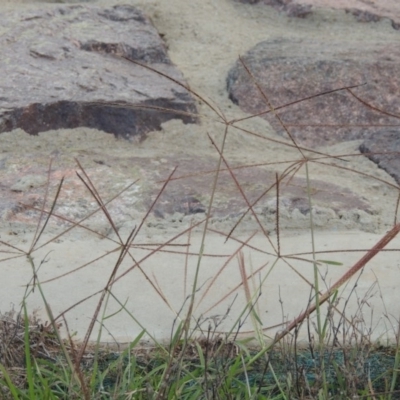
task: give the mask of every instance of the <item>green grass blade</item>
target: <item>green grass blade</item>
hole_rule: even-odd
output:
[[[339,266],[343,266],[343,263],[334,261],[326,260],[316,260],[316,262],[323,263],[328,265]]]
[[[36,400],[33,372],[31,360],[30,344],[29,335],[29,320],[25,301],[23,304],[24,314],[24,334],[25,354],[26,368],[28,388],[29,390],[29,395],[31,400]]]
[[[10,376],[9,376],[8,372],[2,364],[0,364],[0,370],[4,377],[5,381],[5,386],[10,390],[12,397],[13,395],[14,400],[20,400],[21,398],[18,393],[19,391],[16,387],[11,380]],[[1,384],[2,384],[1,380],[0,383]]]

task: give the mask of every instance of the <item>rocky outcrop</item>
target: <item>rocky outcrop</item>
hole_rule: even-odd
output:
[[[400,99],[398,95],[400,91],[400,49],[396,43],[376,43],[328,42],[304,40],[271,40],[260,43],[243,56],[243,61],[253,76],[250,76],[239,60],[229,73],[227,83],[230,98],[248,113],[255,114],[261,113],[280,134],[288,136],[273,113],[269,111],[269,106],[257,87],[256,81],[275,109],[297,143],[307,147],[313,147],[368,137],[387,129],[387,125],[399,125]],[[356,88],[334,91],[342,87],[355,87]]]
[[[285,12],[289,17],[301,17],[303,18],[312,13],[313,9],[320,8],[328,8],[342,10],[353,15],[358,22],[377,22],[384,18],[388,18],[391,22],[393,29],[400,30],[400,3],[396,0],[381,0],[377,2],[357,0],[239,0],[242,2],[252,4],[260,3],[271,6],[281,12]]]
[[[295,17],[304,18],[312,12],[312,6],[310,5],[299,4],[294,2],[293,0],[239,0],[243,3],[248,3],[252,4],[261,3],[266,5],[271,6],[278,11],[286,13],[290,17]]]
[[[161,123],[172,118],[180,118],[186,123],[196,121],[191,115],[196,112],[195,103],[187,91],[177,83],[129,61],[133,60],[148,65],[180,82],[184,82],[182,74],[172,65],[163,42],[149,19],[140,11],[130,5],[122,5],[106,8],[84,5],[74,5],[26,12],[4,12],[0,14],[0,23],[4,32],[0,38],[2,61],[0,65],[0,132],[21,128],[31,134],[59,128],[72,128],[82,126],[99,129],[117,136],[128,138],[137,135],[142,136],[149,131],[159,129]]]
[[[213,185],[214,173],[200,173],[216,163],[216,158],[202,154],[180,159],[178,169],[161,194],[160,191],[164,182],[177,164],[177,157],[173,155],[164,158],[131,156],[132,149],[124,143],[83,128],[81,141],[76,140],[78,133],[58,135],[67,138],[72,136],[75,151],[85,155],[85,170],[104,200],[112,199],[123,188],[136,181],[134,185],[107,205],[107,210],[111,213],[116,224],[121,225],[140,220],[150,208],[152,212],[148,224],[157,230],[169,227],[181,228],[187,226],[193,220],[202,220],[206,218],[210,197],[210,189]],[[26,149],[33,140],[24,143],[22,132],[14,132],[21,141],[20,149],[7,153],[0,162],[0,219],[5,223],[35,225],[40,217],[40,213],[47,191],[49,195],[45,209],[49,209],[60,184],[60,179],[65,178],[53,213],[59,216],[52,218],[52,223],[68,226],[71,221],[83,219],[97,208],[92,196],[77,176],[78,166],[72,161],[67,163],[62,155],[54,161],[50,175],[48,171],[48,148],[44,150],[39,148]],[[350,189],[317,179],[312,179],[310,184],[313,200],[314,226],[332,229],[340,227],[345,229],[355,224],[365,230],[372,230],[379,216],[369,201]],[[243,168],[231,164],[236,178],[258,218],[269,232],[276,227],[276,174],[265,167]],[[229,172],[225,168],[221,171],[215,193],[210,222],[215,229],[230,229],[240,220],[240,229],[258,229],[259,227]],[[309,222],[310,208],[308,198],[308,186],[305,178],[288,176],[281,181],[279,204],[280,224],[282,228],[303,229]],[[110,227],[102,212],[98,212],[83,223],[101,232]],[[115,151],[110,154],[106,151],[99,153],[98,148],[90,145],[96,137]],[[63,152],[73,152],[70,146],[63,146]],[[52,148],[57,147],[58,142],[53,143]],[[51,135],[43,133],[40,137]]]
[[[399,157],[400,151],[400,129],[389,129],[386,131],[371,135],[360,147],[360,151],[390,175],[400,184],[400,161]]]

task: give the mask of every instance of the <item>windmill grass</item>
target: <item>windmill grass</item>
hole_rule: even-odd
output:
[[[394,327],[396,341],[392,347],[381,347],[371,341],[371,330],[365,329],[364,311],[368,306],[368,296],[358,299],[360,306],[355,315],[347,312],[349,298],[342,307],[339,298],[339,290],[358,274],[350,295],[356,296],[357,281],[362,279],[362,270],[372,258],[383,251],[400,230],[395,211],[393,228],[375,245],[358,251],[365,254],[334,284],[327,282],[321,271],[322,265],[334,266],[338,262],[320,259],[315,244],[312,183],[309,164],[321,164],[378,180],[393,188],[394,184],[331,161],[355,157],[360,154],[331,155],[299,146],[290,133],[290,129],[279,116],[279,110],[289,105],[273,105],[243,61],[243,65],[264,99],[267,113],[273,113],[287,134],[290,142],[277,140],[240,127],[241,119],[228,120],[217,106],[182,83],[146,65],[126,59],[185,88],[211,111],[223,128],[220,136],[207,132],[207,137],[219,157],[213,171],[199,171],[200,175],[213,174],[207,211],[203,219],[194,222],[171,238],[150,248],[146,256],[138,258],[135,251],[142,247],[137,238],[162,195],[176,176],[176,167],[160,185],[158,194],[142,218],[125,238],[121,235],[108,206],[135,183],[130,184],[110,199],[105,200],[80,161],[76,158],[77,176],[97,208],[82,219],[74,220],[56,212],[64,181],[60,181],[54,195],[50,200],[50,181],[52,162],[49,163],[47,188],[41,207],[29,206],[38,216],[37,228],[28,251],[2,240],[4,263],[13,257],[29,263],[32,273],[19,309],[0,315],[0,395],[6,399],[209,399],[288,399],[295,398],[342,399],[346,398],[391,399],[399,395],[398,367],[400,359],[398,326]],[[103,256],[116,255],[112,271],[105,277],[103,289],[90,294],[58,315],[54,315],[46,291],[46,280],[41,278],[40,269],[45,260],[37,262],[33,256],[36,251],[59,239],[74,229],[82,229],[94,235],[100,234],[84,224],[95,213],[102,213],[114,234],[114,239],[102,234],[103,239],[112,242],[115,247]],[[164,304],[172,310],[172,306],[157,281],[143,266],[145,260],[167,249],[178,238],[190,238],[196,228],[202,230],[195,271],[181,308],[171,322],[171,335],[168,344],[161,343],[126,306],[114,286],[134,270],[139,270]],[[254,136],[266,147],[270,141],[297,149],[299,159],[288,161],[284,172],[276,172],[276,181],[254,200],[250,200],[224,151],[227,138],[232,130]],[[311,264],[314,272],[312,281],[308,281],[310,296],[303,313],[291,321],[287,321],[284,304],[285,299],[280,299],[282,310],[281,330],[272,338],[262,322],[260,300],[264,284],[279,261],[296,270],[296,262]],[[308,228],[312,244],[312,254],[284,254],[281,247],[280,206],[280,187],[295,177],[304,168],[306,173],[309,216]],[[222,171],[229,173],[247,207],[228,232],[217,231],[210,225],[218,179]],[[141,327],[141,332],[124,349],[106,346],[102,342],[109,301],[119,304],[118,312]],[[205,240],[212,231],[240,244],[210,281],[202,283],[199,278],[201,269],[210,255],[205,252]],[[271,256],[256,269],[245,257],[242,249],[251,247],[252,234],[245,241],[235,237],[236,230],[248,214],[253,217],[273,252],[252,248]],[[237,286],[223,295],[203,314],[197,314],[198,305],[208,296],[218,277],[232,260],[237,260],[241,279]],[[68,312],[94,297],[98,299],[82,342],[76,341],[68,327]],[[268,232],[255,208],[271,192],[276,196],[276,237]],[[43,323],[35,314],[28,314],[29,298],[35,289],[40,293],[48,322]],[[227,331],[222,326],[234,305],[227,300],[241,290],[244,294],[240,312]],[[67,227],[60,233],[41,243],[44,231],[52,221],[62,221]],[[217,317],[207,316],[209,311],[221,304],[226,306],[226,313]],[[89,266],[91,261],[55,278],[62,282],[63,278]],[[308,331],[307,345],[299,343],[299,332],[303,327]],[[338,89],[356,97],[351,86]],[[244,327],[249,320],[253,329],[246,333]],[[145,337],[149,338],[151,345],[142,345]],[[335,253],[346,256],[345,250],[337,249]],[[180,253],[189,257],[188,247]],[[60,330],[62,324],[67,334],[62,336]],[[179,111],[157,109],[159,111],[183,113]],[[189,274],[185,264],[185,283]],[[130,267],[122,268],[123,262],[128,262]],[[274,168],[274,162],[269,161],[266,165]],[[367,108],[372,106],[359,99]],[[206,118],[195,113],[196,118]]]

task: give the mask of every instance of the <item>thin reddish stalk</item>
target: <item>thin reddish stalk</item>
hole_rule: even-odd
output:
[[[303,98],[278,106],[274,107],[275,111],[280,109],[287,108],[293,105],[310,100],[314,98],[341,91],[355,88],[365,85],[363,84],[361,85],[347,86],[334,89],[314,94],[307,97]],[[270,113],[274,111],[270,109],[264,111],[254,114],[250,116],[232,120],[232,121],[229,122],[232,124],[250,119],[256,117],[262,116]]]
[[[319,305],[320,305],[327,301],[334,292],[338,289],[361,269],[375,256],[385,247],[387,246],[390,241],[396,237],[400,230],[400,223],[396,225],[373,247],[355,264],[336,282],[332,286],[329,290],[320,296],[319,301]],[[316,310],[317,306],[318,305],[314,304],[309,307],[289,324],[286,329],[276,335],[273,344],[277,343],[296,327],[300,324],[312,313]]]

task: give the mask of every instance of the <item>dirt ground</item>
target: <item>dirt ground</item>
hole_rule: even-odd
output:
[[[142,242],[163,243],[202,219],[205,214],[184,215],[185,195],[193,198],[206,208],[210,199],[213,174],[218,162],[218,152],[209,139],[208,134],[221,146],[225,127],[209,107],[199,103],[198,108],[202,116],[200,125],[186,125],[177,120],[164,123],[162,131],[150,133],[142,142],[117,140],[109,134],[84,128],[45,132],[34,138],[19,130],[0,135],[0,163],[7,163],[7,173],[1,176],[3,182],[16,182],[15,200],[38,207],[45,191],[49,159],[53,158],[50,191],[53,195],[62,176],[66,178],[58,211],[71,218],[80,219],[96,205],[74,173],[79,170],[75,158],[79,160],[104,198],[108,198],[132,182],[139,180],[110,207],[121,235],[126,235],[133,226],[138,225],[173,168],[178,167],[174,178],[202,172],[198,177],[191,176],[171,182],[171,190],[166,192],[159,207],[148,218],[138,237]],[[318,39],[356,41],[396,39],[399,35],[386,20],[367,24],[357,23],[354,17],[339,10],[319,10],[305,19],[292,19],[268,7],[260,5],[250,6],[231,0],[124,0],[125,4],[136,5],[149,15],[167,43],[171,59],[183,73],[191,89],[212,102],[230,120],[247,116],[227,98],[226,75],[238,57],[260,41],[277,37]],[[358,143],[354,141],[316,150],[332,155],[355,154],[345,160],[336,160],[324,165],[310,163],[309,170],[313,189],[323,194],[316,198],[315,226],[325,241],[321,246],[334,243],[341,248],[366,249],[392,226],[395,218],[398,193],[395,181],[365,157],[359,156]],[[265,165],[245,169],[239,177],[242,186],[253,200],[283,171],[301,157],[282,137],[275,134],[267,122],[257,117],[241,123],[241,127],[260,136],[256,136],[230,128],[224,152],[230,166],[236,167],[260,164]],[[55,261],[55,269],[44,273],[46,278],[60,275],[64,268],[60,260],[64,260],[69,270],[75,268],[83,258],[94,259],[106,248],[104,238],[117,239],[106,219],[98,214],[87,222],[87,226],[98,233],[76,229],[56,240],[64,250]],[[293,205],[293,197],[305,199],[307,194],[306,171],[304,165],[296,174],[293,191],[281,192],[281,235],[296,242],[296,252],[310,251],[309,218]],[[212,228],[227,234],[247,207],[229,174],[225,171],[221,176],[215,200],[216,209],[211,222]],[[4,210],[0,232],[2,241],[27,249],[32,238],[38,214],[7,206],[8,199],[2,199]],[[174,316],[179,308],[189,287],[187,283],[174,290],[176,281],[162,271],[153,270],[151,290],[143,296],[144,310],[156,309],[164,313],[157,305],[159,300]],[[64,281],[60,280],[51,291],[55,312],[60,313],[86,295],[100,288],[102,284],[97,273],[90,272],[81,280],[77,278],[64,287],[69,288],[60,298],[55,298]],[[272,192],[257,205],[266,230],[272,234],[276,244],[276,194]],[[21,275],[12,274],[10,262],[7,266],[8,290],[1,299],[0,310],[17,303],[22,290],[10,290]],[[243,241],[260,228],[254,217],[249,214],[235,230],[235,237]],[[0,8],[54,7],[50,2],[21,0],[0,0]],[[82,335],[94,306],[92,302],[84,312],[76,310],[70,325]],[[152,328],[163,339],[169,336],[171,318],[164,316]],[[41,243],[54,237],[66,227],[60,221],[49,224]],[[299,277],[288,272],[274,278],[292,291]],[[223,245],[210,233],[205,252],[214,253],[221,251]],[[123,340],[132,336],[126,325],[118,331],[119,323],[115,323],[116,337]],[[294,299],[289,301],[291,318],[305,306]],[[163,286],[168,302],[157,291],[157,278],[172,282]],[[198,252],[201,230],[200,226],[193,234],[194,252]],[[327,183],[338,185],[338,198],[331,197]],[[387,276],[391,276],[390,287],[395,289],[394,277],[398,267],[396,262]],[[215,272],[210,261],[204,280],[211,279]],[[99,0],[95,5],[113,5],[119,2],[112,0]],[[170,253],[165,252],[160,263],[171,264]],[[159,318],[146,313],[142,316],[150,324]],[[269,310],[270,315],[275,312],[272,325],[282,318],[280,312]],[[311,287],[308,283],[303,292],[306,300]],[[350,257],[345,256],[345,269],[351,266]],[[177,277],[181,278],[183,269],[175,266]],[[247,261],[251,264],[252,250],[247,249]],[[257,239],[257,249],[263,248],[262,239]],[[230,247],[222,253],[231,254],[236,250]],[[222,302],[219,313],[223,313],[227,303]],[[233,288],[227,276],[223,284]],[[73,243],[85,248],[74,251]],[[393,305],[393,314],[398,315],[397,305]],[[186,264],[183,255],[177,263]],[[384,263],[386,269],[395,258]],[[40,298],[31,302],[40,306]],[[150,291],[157,292],[155,301]]]

